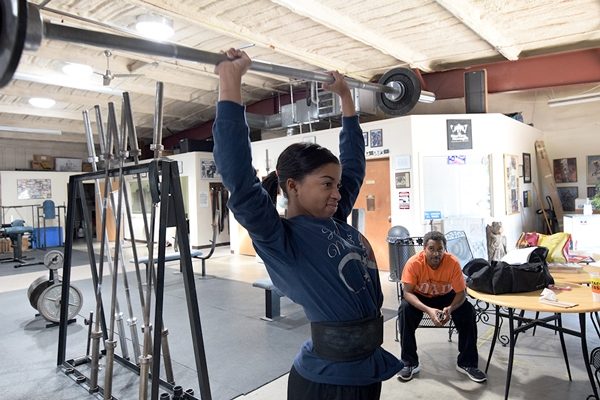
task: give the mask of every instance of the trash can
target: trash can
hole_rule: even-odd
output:
[[[398,282],[400,280],[403,268],[405,264],[411,256],[415,254],[423,248],[423,237],[411,237],[407,229],[402,226],[393,226],[388,232],[387,239],[389,250],[389,259],[390,275],[389,280]]]

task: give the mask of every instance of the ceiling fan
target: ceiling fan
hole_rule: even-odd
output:
[[[103,52],[106,58],[106,71],[103,73],[97,72],[93,72],[96,74],[102,76],[103,80],[103,86],[109,86],[113,79],[117,78],[136,77],[143,76],[143,74],[135,74],[131,73],[119,74],[114,74],[110,69],[110,57],[112,56],[112,52],[108,49]]]

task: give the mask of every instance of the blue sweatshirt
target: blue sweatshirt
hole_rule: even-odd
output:
[[[257,253],[262,259],[275,286],[288,297],[303,307],[307,317],[312,322],[337,322],[357,320],[379,316],[383,298],[375,257],[369,242],[362,234],[345,222],[352,208],[361,186],[365,170],[364,141],[357,117],[344,117],[340,137],[340,161],[342,166],[341,197],[335,217],[325,219],[304,215],[286,219],[280,217],[268,194],[262,187],[253,167],[244,107],[234,102],[220,101],[217,107],[217,114],[213,128],[214,158],[225,187],[230,191],[228,206],[239,223],[247,229]],[[314,382],[341,385],[366,385],[389,379],[401,369],[402,364],[395,356],[380,348],[367,358],[358,361],[336,362],[320,358],[312,350],[312,340],[307,340],[294,360],[294,368],[305,378]]]

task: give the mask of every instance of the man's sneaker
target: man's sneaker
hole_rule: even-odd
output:
[[[478,367],[465,367],[457,365],[456,367],[457,371],[467,375],[470,379],[476,382],[481,383],[486,381],[487,377],[485,373],[477,368]]]
[[[420,367],[418,364],[414,366],[409,365],[405,364],[404,368],[397,374],[398,378],[403,380],[405,381],[409,381],[412,379],[415,374],[419,373],[420,369]]]

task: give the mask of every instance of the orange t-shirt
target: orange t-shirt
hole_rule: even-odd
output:
[[[410,258],[406,263],[403,269],[401,282],[413,285],[415,293],[428,297],[434,297],[443,295],[449,293],[452,289],[457,293],[464,291],[466,288],[465,280],[458,259],[453,255],[446,252],[443,256],[439,267],[435,270],[428,266],[425,255],[425,251],[421,251]]]

